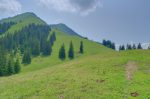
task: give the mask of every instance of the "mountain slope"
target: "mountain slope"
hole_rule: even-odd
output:
[[[107,48],[102,45],[92,41],[82,38],[77,35],[71,35],[62,31],[59,29],[54,28],[50,33],[55,32],[56,34],[56,41],[52,49],[53,51],[51,56],[44,57],[42,56],[34,57],[31,64],[26,66],[22,65],[22,69],[21,73],[14,75],[6,77],[0,77],[0,97],[4,99],[17,99],[15,98],[24,99],[125,99],[131,99],[135,98],[140,99],[148,99],[149,97],[150,88],[149,84],[150,80],[149,74],[150,66],[149,68],[150,60],[149,55],[150,51],[142,50],[129,51],[117,52],[111,49]],[[75,54],[75,59],[71,60],[67,58],[64,62],[58,59],[58,54],[60,46],[64,43],[65,45],[66,53],[68,53],[69,45],[70,41],[74,42],[73,43]],[[134,62],[137,68],[132,75],[132,80],[128,80],[126,77],[126,65],[130,62]],[[79,51],[80,41],[83,41],[84,47],[84,55],[78,53]],[[135,97],[131,96],[131,93],[135,94],[135,93],[139,94]],[[16,28],[21,29],[20,26]],[[12,29],[15,30],[13,26]]]
[[[57,39],[53,47],[53,52],[51,56],[47,57],[43,57],[41,56],[34,58],[31,64],[27,66],[22,66],[22,72],[19,74],[8,77],[4,77],[0,78],[1,83],[0,90],[0,96],[2,96],[7,99],[12,97],[17,98],[15,97],[22,98],[20,97],[27,98],[44,98],[50,99],[48,98],[56,99],[60,97],[73,98],[81,97],[82,98],[94,98],[97,93],[92,93],[89,91],[95,91],[99,89],[98,85],[96,81],[98,78],[103,76],[98,76],[95,71],[103,69],[106,69],[108,66],[104,68],[103,65],[103,61],[109,61],[102,58],[107,56],[108,55],[115,56],[116,52],[101,45],[97,43],[81,38],[77,36],[72,36],[57,30],[54,30],[50,32],[56,31],[56,39]],[[75,55],[76,55],[74,60],[70,60],[68,59],[64,61],[59,60],[58,57],[58,52],[60,47],[63,43],[65,44],[66,52],[67,54],[70,41],[72,41],[75,49]],[[79,49],[79,45],[81,40],[83,41],[84,45],[84,52],[86,52],[82,55],[78,53]],[[91,87],[97,87],[93,89],[87,88],[91,86]],[[110,70],[112,66],[110,64],[110,69],[108,67],[108,70]],[[90,80],[86,83],[88,79],[92,79]],[[83,90],[90,90],[87,92]],[[101,65],[98,65],[100,61]],[[88,94],[92,96],[89,97]],[[103,68],[99,68],[99,66],[101,67]],[[101,88],[99,91],[102,90]],[[72,94],[75,93],[74,95]]]
[[[75,53],[75,57],[78,58],[80,58],[96,54],[100,52],[101,53],[106,53],[104,52],[112,53],[116,53],[116,52],[108,48],[104,47],[104,46],[92,41],[90,41],[86,39],[80,38],[79,36],[75,36],[69,35],[56,29],[57,30],[52,30],[51,33],[54,31],[55,31],[56,35],[56,39],[57,39],[52,49],[53,51],[52,55],[49,57],[40,57],[33,59],[32,65],[31,63],[28,67],[25,67],[22,72],[26,72],[33,71],[43,68],[51,66],[58,64],[61,64],[62,62],[59,58],[58,60],[58,55],[60,47],[63,43],[64,43],[66,51],[66,55],[68,55],[69,44],[72,40],[73,44]],[[83,55],[79,54],[79,51],[80,41],[83,41],[84,45],[84,53]],[[66,61],[69,61],[68,57]],[[40,61],[40,65],[39,63]],[[41,65],[42,64],[44,65]]]
[[[74,35],[82,37],[80,35],[67,26],[65,24],[61,23],[59,24],[54,24],[49,26],[53,29],[58,29],[58,30],[68,34],[69,35]]]

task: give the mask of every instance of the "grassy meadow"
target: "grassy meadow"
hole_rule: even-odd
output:
[[[21,73],[12,76],[6,77],[0,77],[0,97],[3,99],[150,99],[150,59],[149,54],[150,56],[150,51],[146,50],[142,50],[122,51],[120,52],[114,51],[99,44],[89,40],[81,38],[77,36],[70,36],[57,30],[52,30],[56,32],[56,41],[53,47],[53,52],[51,56],[45,57],[41,56],[33,58],[31,65],[23,66],[22,64],[22,69]],[[72,41],[74,46],[75,54],[75,59],[71,60],[67,59],[64,61],[58,60],[58,53],[60,46],[64,43],[65,45],[66,53],[68,53],[69,45],[70,41]],[[135,63],[136,68],[131,76],[132,79],[127,79],[126,75],[126,64],[131,61]],[[79,49],[80,41],[83,41],[84,45],[84,55],[79,54]],[[136,93],[136,96],[132,96],[131,93]]]

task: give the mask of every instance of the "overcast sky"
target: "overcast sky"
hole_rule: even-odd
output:
[[[118,44],[129,43],[133,42],[138,43],[138,42],[145,43],[150,42],[150,0],[0,0],[0,19],[6,17],[13,16],[20,13],[29,12],[33,12],[49,24],[64,23],[70,27],[78,33],[89,38],[93,40],[100,41],[105,38],[105,39],[109,39],[113,41]]]

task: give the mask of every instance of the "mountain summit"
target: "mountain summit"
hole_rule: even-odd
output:
[[[33,22],[37,23],[41,24],[40,23],[42,24],[46,24],[46,22],[45,22],[37,16],[35,16],[37,15],[31,12],[25,12],[27,13],[20,14],[13,17],[5,18],[0,21],[0,23],[7,22],[16,22],[17,23],[23,21],[30,21],[30,23],[35,23]]]

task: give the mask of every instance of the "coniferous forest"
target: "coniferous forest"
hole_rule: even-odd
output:
[[[1,52],[0,59],[0,76],[4,76],[11,75],[17,73],[19,73],[21,70],[21,64],[27,65],[31,63],[32,61],[32,57],[35,57],[40,55],[47,56],[51,55],[52,53],[52,45],[53,47],[55,40],[56,42],[56,36],[55,32],[50,33],[51,31],[51,30],[50,26],[46,25],[28,24],[30,25],[26,26],[19,31],[16,31],[13,33],[6,32],[13,24],[17,24],[13,22],[8,22],[10,23],[1,23],[0,26],[2,28],[0,32],[1,34],[6,33],[4,36],[1,36],[0,41],[0,54]],[[65,46],[63,43],[58,54],[59,54],[59,59],[64,60],[65,60],[66,57]],[[74,50],[72,41],[71,41],[69,46],[68,53],[68,58],[70,59],[74,59]],[[81,40],[79,51],[79,53],[83,53],[83,43]],[[21,59],[20,57],[21,55]]]
[[[56,41],[56,36],[54,32],[51,34],[49,40],[48,37],[51,30],[49,26],[47,25],[43,25],[29,24],[29,25],[23,28],[19,31],[15,31],[14,33],[6,33],[6,35],[0,37],[0,54],[1,52],[0,59],[0,76],[10,75],[12,74],[19,73],[21,69],[20,63],[25,64],[30,64],[32,60],[32,57],[37,56],[41,54],[45,56],[50,55],[51,55],[52,51],[52,44],[53,46],[55,39]],[[6,32],[11,26],[11,25],[15,24],[14,22],[10,22],[8,23],[4,23],[0,24],[1,29],[0,33],[2,34]],[[19,60],[19,58],[18,54],[22,56],[21,60]]]

